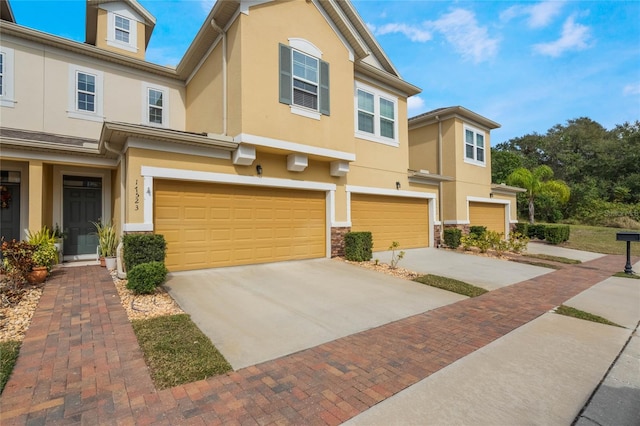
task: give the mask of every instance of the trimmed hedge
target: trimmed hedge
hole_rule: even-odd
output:
[[[568,240],[570,236],[570,227],[567,225],[547,225],[545,228],[545,239],[548,243],[553,244],[559,244]]]
[[[127,274],[127,288],[137,294],[150,294],[154,292],[157,286],[161,285],[164,281],[168,272],[163,262],[151,262],[134,266]]]
[[[516,232],[524,236],[529,236],[528,232],[529,224],[526,222],[519,222],[515,224],[515,232]]]
[[[124,248],[123,253],[124,261],[127,271],[130,271],[138,265],[153,262],[164,262],[166,254],[166,242],[163,235],[159,234],[128,234],[123,236],[123,244]]]
[[[372,246],[373,244],[371,232],[349,232],[344,236],[345,246],[345,258],[350,261],[355,261],[359,262],[372,260]]]
[[[470,226],[469,231],[469,236],[475,238],[480,238],[484,236],[487,230],[487,226]]]
[[[546,225],[542,224],[529,224],[528,226],[528,230],[527,234],[529,238],[536,238],[542,240],[546,239],[545,238],[545,231]]]
[[[448,228],[444,230],[444,242],[448,248],[456,249],[460,246],[461,242],[462,230],[455,228]]]

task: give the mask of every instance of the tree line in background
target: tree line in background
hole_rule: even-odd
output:
[[[492,181],[526,188],[528,193],[519,194],[519,215],[532,219],[545,222],[563,222],[640,229],[640,121],[618,125],[610,131],[589,118],[584,117],[567,121],[564,125],[559,124],[549,129],[545,135],[535,133],[511,139],[492,148]]]

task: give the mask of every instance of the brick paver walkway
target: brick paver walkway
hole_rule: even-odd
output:
[[[539,316],[620,270],[624,262],[622,256],[607,256],[580,265],[572,266],[463,301],[346,337],[284,357],[224,375],[160,391],[154,388],[133,332],[109,275],[99,267],[67,268],[60,271],[48,283],[25,340],[14,372],[0,400],[1,424],[272,424],[339,424]]]

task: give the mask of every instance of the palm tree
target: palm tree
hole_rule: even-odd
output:
[[[569,201],[570,189],[563,181],[551,179],[554,174],[552,169],[546,165],[542,165],[533,169],[532,171],[522,167],[515,170],[508,176],[507,180],[510,185],[518,186],[526,189],[526,195],[528,198],[529,222],[533,225],[535,212],[534,201],[537,196],[544,194],[552,196],[558,199],[563,204]]]

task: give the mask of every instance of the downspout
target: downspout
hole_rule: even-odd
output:
[[[213,18],[210,23],[212,28],[222,36],[222,50],[222,66],[223,88],[223,130],[222,134],[227,136],[227,68],[227,41],[226,32],[222,28],[218,26]]]
[[[444,218],[443,195],[443,183],[441,180],[438,184],[439,192],[438,191],[439,205],[440,231],[440,246],[444,237]],[[442,126],[441,121],[439,116],[434,117],[438,120],[438,142],[437,146],[438,154],[438,174],[443,177],[443,170],[442,147]]]
[[[124,150],[124,145],[121,151],[117,151],[111,147],[108,141],[105,141],[105,145],[106,150],[117,155],[120,162],[121,171],[120,176],[120,221],[119,228],[122,235],[124,231],[125,215],[126,210],[125,207],[126,174],[126,158],[123,154]],[[118,278],[122,279],[126,278],[126,272],[124,271],[122,255],[123,249],[122,241],[120,241],[116,250],[116,260],[117,274]]]

